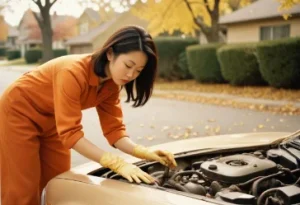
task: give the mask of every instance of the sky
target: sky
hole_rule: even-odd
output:
[[[25,11],[29,8],[30,8],[35,11],[38,11],[38,7],[31,1],[33,0],[11,0],[10,3],[10,7],[4,10],[2,13],[4,16],[6,22],[13,26],[17,26],[23,15]],[[97,10],[99,9],[99,5],[88,3],[90,4],[83,5],[85,6],[79,4],[76,0],[58,0],[53,6],[50,11],[51,15],[55,12],[59,15],[70,15],[75,17],[79,17],[82,13],[85,8],[88,7]],[[123,12],[126,5],[120,5],[120,0],[105,0],[105,2],[109,2],[116,12]],[[129,2],[130,4],[134,4],[137,0],[130,0]],[[0,4],[1,2],[5,0],[0,0]],[[107,10],[110,8],[104,8]],[[72,4],[69,3],[72,1]]]

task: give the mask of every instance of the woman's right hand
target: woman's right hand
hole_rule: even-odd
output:
[[[108,152],[105,152],[100,159],[99,162],[103,167],[109,168],[113,171],[127,179],[127,180],[131,182],[135,181],[137,183],[141,183],[141,180],[146,183],[149,184],[153,184],[155,181],[155,179],[145,172],[141,170],[141,169],[134,165],[126,162],[120,157]]]

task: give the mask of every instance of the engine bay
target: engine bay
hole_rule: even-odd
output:
[[[198,154],[194,154],[181,156],[175,156],[178,166],[174,171],[157,163],[145,163],[139,166],[142,169],[157,179],[157,185],[152,187],[175,190],[199,196],[203,196],[207,198],[216,200],[221,203],[232,204],[255,205],[285,205],[300,204],[300,139],[295,139],[292,141],[286,142],[274,147],[264,147],[257,149],[239,150],[241,151],[224,150],[209,152],[209,151]],[[97,176],[120,180],[125,180],[111,171]]]

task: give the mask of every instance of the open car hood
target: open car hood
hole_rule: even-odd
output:
[[[149,148],[153,150],[159,149],[166,150],[175,154],[194,151],[208,148],[213,149],[244,147],[258,146],[276,143],[280,142],[285,139],[292,135],[294,133],[282,132],[264,132],[260,133],[250,133],[232,134],[222,135],[203,137],[193,138],[171,142],[167,143],[156,145]],[[93,162],[89,162],[82,165],[77,166],[71,169],[77,173],[81,173],[85,174],[90,172],[102,166],[97,163]],[[141,160],[135,157],[125,154],[121,154],[122,157],[126,158],[126,161],[133,163]]]

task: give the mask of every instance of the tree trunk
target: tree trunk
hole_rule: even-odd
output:
[[[52,47],[52,42],[53,32],[51,24],[51,19],[49,11],[52,6],[57,0],[52,1],[52,3],[50,3],[50,0],[45,0],[45,5],[43,6],[40,0],[35,1],[33,0],[33,1],[39,8],[40,12],[40,16],[36,13],[34,12],[35,19],[38,21],[39,26],[41,30],[42,36],[42,43],[43,41],[42,48],[42,53],[43,57],[42,58],[42,62],[45,62],[50,60],[54,58]]]
[[[211,17],[212,21],[212,26],[211,24],[210,30],[206,35],[207,41],[210,43],[218,42],[220,41],[220,37],[219,30],[220,32],[219,19],[219,11],[212,11]]]
[[[45,62],[50,60],[54,58],[52,47],[52,40],[53,32],[52,30],[50,17],[49,12],[45,13],[47,14],[43,13],[43,24],[44,22],[42,29],[41,27],[42,35],[42,39],[43,43],[42,47],[43,55],[42,62]]]
[[[220,32],[219,19],[219,8],[220,0],[215,0],[215,3],[212,11],[209,7],[208,4],[208,0],[204,0],[205,6],[211,18],[212,23],[211,27],[208,27],[208,26],[204,24],[203,19],[196,16],[195,15],[188,0],[184,0],[185,3],[191,14],[193,18],[195,23],[201,28],[201,31],[205,36],[209,44],[210,43],[218,42],[220,41],[219,30]]]

